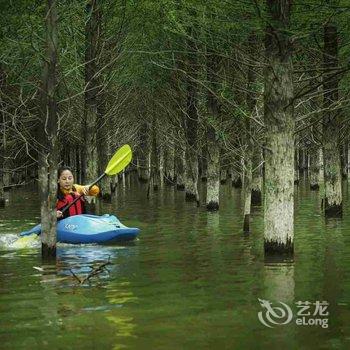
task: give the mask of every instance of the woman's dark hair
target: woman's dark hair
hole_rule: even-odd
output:
[[[71,172],[73,175],[73,171],[71,167],[67,166],[62,166],[58,168],[57,176],[57,180],[58,180],[63,172],[67,170]],[[57,199],[62,200],[64,198],[64,194],[62,192],[59,185],[57,187]]]
[[[57,177],[58,180],[61,175],[62,173],[63,172],[67,170],[71,172],[73,175],[73,171],[71,167],[67,166],[62,166],[58,168]]]

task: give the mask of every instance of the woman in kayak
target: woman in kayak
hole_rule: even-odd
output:
[[[57,213],[57,218],[60,219],[65,218],[69,216],[77,215],[85,213],[85,208],[84,197],[82,196],[66,211],[63,214],[61,210],[75,200],[74,199],[81,195],[97,196],[99,193],[99,188],[95,184],[89,191],[89,185],[85,186],[74,184],[74,179],[71,168],[67,167],[60,167],[58,170],[58,178],[57,201],[56,205]]]

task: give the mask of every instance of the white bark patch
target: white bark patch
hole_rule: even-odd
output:
[[[326,200],[330,206],[337,205],[341,205],[342,203],[341,173],[340,154],[339,156],[338,145],[336,139],[332,138],[324,142],[324,147],[323,151],[324,159],[324,174],[325,196]],[[327,134],[325,131],[325,135]]]
[[[219,204],[219,198],[220,176],[220,150],[218,144],[215,142],[209,142],[208,145],[208,154],[207,177],[207,191],[206,204],[208,205],[210,202]]]
[[[293,243],[294,213],[294,141],[292,132],[276,132],[267,134],[268,148],[272,152],[268,151],[266,157],[265,180],[265,209],[264,222],[265,226],[264,235],[265,241],[275,242],[281,244],[287,244],[288,239]]]

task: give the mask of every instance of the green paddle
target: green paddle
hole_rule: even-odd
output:
[[[107,175],[110,176],[115,175],[122,171],[130,162],[132,158],[132,151],[129,145],[125,145],[118,149],[110,160],[103,174],[96,179],[93,183],[89,185],[89,190],[97,183],[103,178]],[[83,196],[83,193],[77,197],[68,206],[64,207],[61,211],[62,213],[66,212],[69,208]]]

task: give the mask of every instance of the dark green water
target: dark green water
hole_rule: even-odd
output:
[[[209,213],[184,201],[184,194],[168,188],[146,200],[146,189],[134,182],[131,187],[119,193],[117,202],[103,207],[103,211],[116,214],[126,225],[141,227],[140,239],[132,246],[59,246],[57,265],[42,265],[39,248],[20,250],[9,249],[5,243],[21,230],[27,229],[39,220],[38,202],[28,200],[36,194],[31,189],[11,191],[9,205],[4,209],[0,209],[0,312],[0,349],[7,349],[350,349],[350,208],[346,186],[344,219],[325,222],[319,210],[320,203],[318,193],[309,192],[306,185],[301,185],[296,191],[295,236],[295,256],[293,261],[277,262],[263,260],[262,214],[260,208],[253,210],[252,235],[243,235],[240,191],[227,186],[221,187],[221,208],[219,213]],[[328,329],[318,325],[297,325],[297,301],[325,301],[329,302]],[[280,301],[290,306],[294,316],[288,324],[273,324],[271,329],[259,322],[258,313],[264,310],[257,299],[269,300],[278,306]],[[89,266],[107,260],[110,255],[112,263],[109,275],[105,273],[83,286],[77,284],[68,269],[82,276],[90,271]],[[43,272],[36,270],[33,266],[43,268]]]

